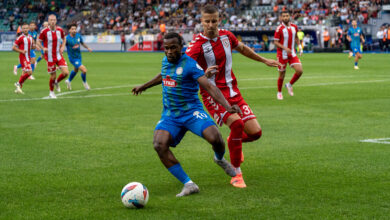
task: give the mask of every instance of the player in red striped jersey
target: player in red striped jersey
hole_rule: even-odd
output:
[[[220,126],[224,123],[229,126],[231,131],[228,140],[228,146],[230,153],[231,164],[236,168],[237,175],[231,179],[231,184],[236,187],[244,188],[246,185],[243,179],[240,167],[243,160],[242,147],[242,142],[248,142],[260,139],[262,132],[261,128],[248,104],[244,100],[237,86],[237,81],[232,70],[232,49],[236,50],[245,56],[254,60],[264,63],[269,66],[274,67],[278,66],[280,63],[274,60],[261,57],[251,49],[240,42],[237,39],[232,33],[226,30],[220,30],[218,27],[220,20],[218,9],[212,5],[207,5],[202,8],[201,20],[204,32],[197,35],[191,43],[186,52],[191,57],[196,60],[201,67],[205,70],[211,66],[217,65],[219,69],[215,73],[207,76],[212,83],[218,87],[231,105],[238,105],[242,111],[242,115],[228,113],[224,107],[214,101],[212,97],[201,87],[201,93],[205,106]]]
[[[15,93],[18,93],[23,94],[22,87],[25,80],[30,77],[32,73],[31,62],[30,52],[33,47],[35,47],[34,43],[33,42],[33,38],[29,35],[28,30],[29,32],[29,26],[27,23],[23,23],[21,27],[22,33],[15,41],[12,49],[17,52],[19,53],[19,59],[23,73],[20,77],[19,81],[14,84],[16,88]]]
[[[292,68],[295,69],[295,73],[292,78],[289,82],[285,84],[289,94],[292,96],[294,95],[292,85],[299,79],[303,72],[302,67],[300,60],[297,56],[295,49],[295,44],[299,45],[300,55],[302,54],[302,47],[299,39],[297,35],[298,27],[290,22],[290,15],[288,11],[284,11],[281,15],[282,22],[277,28],[274,35],[274,43],[277,47],[277,56],[278,60],[282,65],[278,67],[279,73],[279,77],[277,83],[278,88],[277,99],[279,100],[283,100],[282,89],[284,79],[287,65],[288,62]]]
[[[50,92],[49,97],[52,98],[56,98],[54,91],[54,86],[56,87],[58,92],[60,92],[59,82],[67,77],[69,73],[68,67],[66,62],[63,56],[63,52],[65,48],[65,34],[62,28],[61,28],[56,25],[57,21],[56,16],[53,14],[48,16],[48,20],[49,26],[41,31],[39,38],[37,42],[39,48],[43,48],[45,55],[44,55],[47,62],[48,68],[48,73],[51,75],[49,84],[50,88]],[[60,67],[61,73],[56,80],[56,66]],[[42,47],[41,42],[44,42]]]

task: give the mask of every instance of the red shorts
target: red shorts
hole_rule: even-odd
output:
[[[21,66],[23,72],[31,72],[32,70],[32,69],[30,61],[27,61],[26,58],[23,57],[19,57],[19,59]]]
[[[278,71],[280,71],[281,72],[286,70],[287,64],[288,63],[290,64],[290,68],[291,67],[296,64],[301,64],[300,60],[299,60],[298,56],[293,57],[289,55],[287,59],[283,59],[281,56],[277,56],[278,60],[282,65],[283,66],[278,66]]]
[[[201,97],[203,98],[203,102],[207,110],[217,123],[220,126],[227,121],[228,117],[233,114],[226,111],[226,109],[220,104],[214,101],[212,97],[211,96],[207,96],[205,97]],[[245,101],[241,95],[237,95],[237,96],[227,99],[231,106],[235,104],[239,106],[242,112],[242,116],[240,115],[244,123],[249,120],[251,119],[255,119],[256,117],[253,113],[249,106]]]
[[[59,60],[53,60],[53,62],[51,62],[47,61],[48,71],[48,73],[51,73],[56,72],[56,66],[61,67],[59,68],[63,67],[67,67],[67,64],[63,57]]]

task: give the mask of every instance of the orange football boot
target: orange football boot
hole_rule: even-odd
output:
[[[234,178],[233,176],[230,183],[235,187],[240,188],[246,188],[246,185],[243,179],[242,174],[237,174]]]

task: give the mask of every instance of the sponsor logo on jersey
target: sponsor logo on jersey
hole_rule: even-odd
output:
[[[222,41],[223,44],[225,48],[229,48],[230,47],[230,43],[228,38],[224,38]]]
[[[164,86],[169,87],[175,87],[177,86],[177,82],[175,80],[171,79],[171,77],[167,75],[165,79],[163,79],[163,82]]]
[[[183,72],[183,68],[182,67],[178,67],[176,70],[176,74],[179,75],[181,75]]]

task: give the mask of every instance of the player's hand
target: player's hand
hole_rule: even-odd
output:
[[[289,56],[290,54],[291,56],[292,52],[291,49],[287,48],[285,50]]]
[[[138,87],[134,87],[132,90],[133,95],[137,95],[136,96],[141,94],[142,92],[146,90],[143,86],[136,86]]]
[[[277,67],[282,65],[281,63],[276,60],[268,59],[267,58],[264,62],[264,64],[266,64],[268,66],[273,67]]]
[[[94,51],[90,48],[88,48],[88,51],[90,52]]]
[[[65,49],[61,47],[60,49],[60,53],[63,54],[64,50]]]
[[[43,50],[45,53],[49,51],[48,50],[47,48],[43,48]]]
[[[238,105],[233,105],[231,106],[226,110],[230,113],[237,113],[241,115],[242,115],[242,112]]]
[[[26,50],[21,50],[21,54],[26,54],[27,53]]]
[[[303,53],[303,49],[301,45],[299,45],[299,54],[301,57]]]
[[[217,74],[218,72],[219,74],[218,67],[219,66],[215,65],[213,66],[212,66],[206,69],[208,70],[205,71],[205,75],[207,78],[211,78],[212,76]]]

